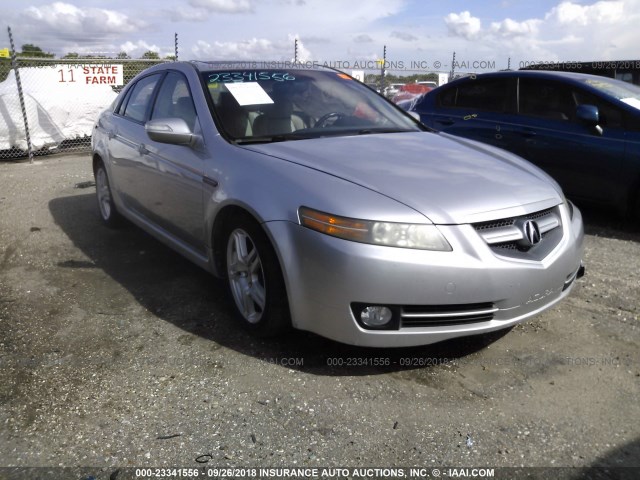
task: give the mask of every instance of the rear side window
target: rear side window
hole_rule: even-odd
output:
[[[640,118],[636,115],[632,115],[628,113],[625,112],[624,119],[625,128],[628,130],[635,132],[640,132]]]
[[[456,107],[457,88],[451,88],[439,94],[439,102],[440,106],[445,107]]]
[[[120,108],[121,113],[126,117],[139,122],[144,122],[154,89],[162,74],[154,74],[140,79],[133,88],[124,106],[124,111]]]
[[[470,110],[476,110],[500,112],[505,113],[511,111],[512,98],[509,78],[501,78],[499,79],[482,79],[470,80],[453,88],[447,90],[440,94],[439,101],[440,106],[445,107],[452,107]]]

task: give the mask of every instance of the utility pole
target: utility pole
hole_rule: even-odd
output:
[[[383,55],[381,67],[380,93],[384,95],[385,82],[386,70],[385,65],[386,67],[386,45],[384,45],[383,50]]]
[[[8,25],[8,34],[10,42],[11,54],[11,65],[14,70],[20,105],[22,113],[25,130],[26,142],[27,142],[28,154],[30,163],[33,163],[34,159],[33,149],[30,135],[27,111],[22,86],[16,53],[11,29]]]
[[[299,39],[295,38],[294,43],[294,63],[297,63],[298,61],[298,40]]]
[[[454,50],[453,55],[451,68],[450,75],[450,80],[452,80],[454,79],[455,67],[455,61],[456,54]]]

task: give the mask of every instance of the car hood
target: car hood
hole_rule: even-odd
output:
[[[544,173],[535,166],[508,152],[476,142],[444,134],[421,132],[409,132],[353,136],[331,137],[244,146],[243,148],[312,168],[343,179],[394,199],[421,213],[435,224],[463,224],[521,215],[555,206],[563,201],[559,187]]]

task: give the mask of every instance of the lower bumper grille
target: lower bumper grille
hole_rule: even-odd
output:
[[[565,281],[562,291],[564,291],[568,289],[574,282],[576,280],[584,276],[585,272],[585,268],[583,264],[581,263],[580,267],[573,273],[569,275]]]
[[[405,306],[401,308],[400,317],[400,328],[447,326],[491,321],[498,310],[492,303],[476,303],[478,304],[417,306]]]

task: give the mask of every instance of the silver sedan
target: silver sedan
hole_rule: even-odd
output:
[[[128,84],[111,107],[98,118],[91,141],[100,217],[108,226],[116,226],[124,217],[213,274],[225,278],[241,324],[257,335],[274,335],[291,326],[350,344],[380,347],[419,345],[507,328],[548,308],[569,294],[576,278],[582,275],[583,231],[581,212],[565,199],[559,186],[539,169],[513,155],[479,143],[429,131],[401,110],[346,74],[331,69],[306,68],[293,64],[175,62],[149,68]]]

